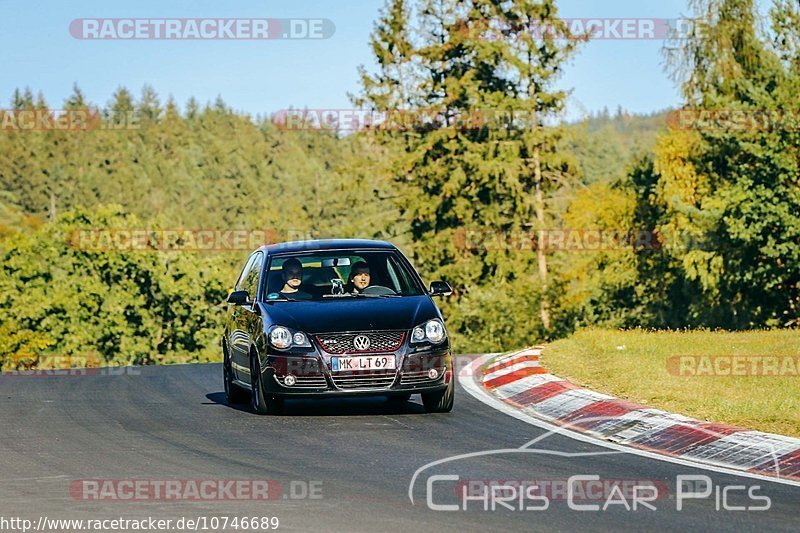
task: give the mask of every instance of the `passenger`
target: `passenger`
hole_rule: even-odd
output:
[[[363,261],[357,261],[352,267],[348,278],[348,282],[345,286],[345,293],[359,294],[370,285],[371,278],[369,265]]]
[[[311,295],[300,290],[302,282],[302,264],[297,258],[290,258],[283,263],[282,268],[282,277],[284,285],[279,294],[280,297],[291,300],[304,300],[311,299]]]

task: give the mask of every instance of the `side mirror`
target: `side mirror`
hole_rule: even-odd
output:
[[[443,281],[435,281],[431,283],[429,292],[431,296],[448,296],[452,294],[452,289],[448,283]]]
[[[252,302],[251,301],[248,292],[245,290],[234,290],[228,295],[227,299],[227,303],[235,305],[246,305]]]

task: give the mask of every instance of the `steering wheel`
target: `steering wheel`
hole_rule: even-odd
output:
[[[376,285],[371,286],[367,286],[360,294],[375,295],[396,295],[397,293],[392,289],[384,286]]]

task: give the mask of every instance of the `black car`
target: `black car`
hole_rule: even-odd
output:
[[[252,253],[227,300],[228,312],[222,345],[224,358],[224,386],[229,403],[244,403],[249,399],[254,410],[261,415],[280,411],[284,399],[299,398],[384,395],[403,402],[419,392],[427,412],[448,412],[453,408],[454,388],[453,363],[448,335],[440,312],[431,296],[450,295],[451,289],[446,282],[433,282],[428,290],[406,257],[393,245],[387,242],[364,240],[319,240],[279,244],[262,247]]]

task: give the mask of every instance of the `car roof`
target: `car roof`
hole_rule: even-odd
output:
[[[264,251],[269,255],[273,254],[302,252],[306,251],[371,249],[394,250],[398,249],[392,244],[385,241],[362,239],[324,239],[320,240],[304,240],[273,244],[260,247],[259,250]]]

